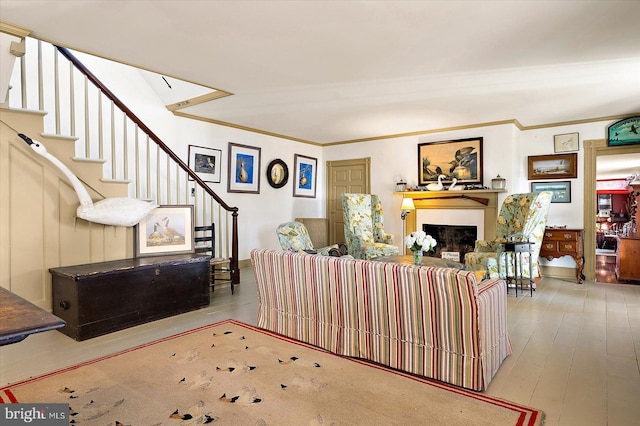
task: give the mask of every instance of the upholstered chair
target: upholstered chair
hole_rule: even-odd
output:
[[[302,251],[309,253],[315,253],[326,256],[332,255],[336,256],[334,249],[335,250],[339,251],[339,247],[338,244],[320,248],[314,248],[311,238],[307,229],[301,222],[293,221],[280,224],[277,228],[276,232],[281,246],[283,250],[293,251],[297,252]]]
[[[548,211],[552,196],[551,192],[546,191],[510,195],[503,201],[497,222],[497,236],[493,241],[476,240],[474,251],[465,255],[465,263],[466,269],[485,269],[491,278],[506,278],[506,258],[514,253],[508,253],[504,256],[499,256],[503,242],[511,241],[528,241],[533,243],[531,257],[526,252],[522,256],[522,271],[524,277],[534,279],[540,276],[538,260],[547,220]],[[533,277],[529,277],[529,263],[531,263]],[[498,258],[501,263],[498,269]]]
[[[384,232],[383,210],[378,195],[346,193],[342,195],[344,213],[344,226],[349,254],[358,259],[369,259],[380,256],[395,255],[399,253],[398,247],[393,244],[393,235]]]

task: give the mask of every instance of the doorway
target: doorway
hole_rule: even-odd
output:
[[[588,280],[596,280],[596,249],[597,245],[596,241],[597,203],[597,160],[600,156],[623,155],[627,156],[630,155],[640,154],[640,145],[636,145],[613,147],[608,147],[605,139],[598,140],[586,140],[584,143],[584,199],[583,212],[584,234],[584,256],[585,260],[583,273]]]
[[[344,229],[344,220],[342,202],[341,197],[343,193],[370,193],[370,158],[362,158],[357,159],[334,161],[327,161],[327,213],[329,233],[329,244],[336,244],[341,242],[345,242]]]

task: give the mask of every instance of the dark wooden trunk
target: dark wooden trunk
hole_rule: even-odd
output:
[[[187,254],[137,258],[65,267],[51,268],[53,292],[53,313],[67,322],[66,326],[59,331],[73,338],[80,341],[158,319],[194,310],[208,306],[210,301],[209,284],[209,255]]]

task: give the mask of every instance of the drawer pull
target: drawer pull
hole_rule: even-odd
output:
[[[569,244],[566,244],[565,247],[566,249],[570,249],[573,250],[573,245]]]
[[[554,248],[554,244],[547,244],[546,243],[545,248],[549,249],[553,249]]]
[[[553,235],[554,234],[549,232],[545,234],[545,236],[551,238]]]
[[[573,237],[572,234],[565,233],[564,236],[565,239],[571,239]]]
[[[70,308],[70,303],[67,301],[63,300],[59,302],[59,306],[64,310],[66,310]]]

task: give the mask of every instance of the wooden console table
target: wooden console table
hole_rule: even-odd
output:
[[[31,334],[52,330],[59,328],[64,327],[65,323],[63,320],[0,286],[0,311],[1,315],[0,328],[0,346],[18,342],[23,340]]]
[[[565,256],[571,256],[577,264],[577,270],[576,274],[578,283],[582,284],[584,279],[583,270],[584,265],[583,244],[583,229],[553,228],[546,228],[539,256],[545,258],[550,261],[555,258],[559,258]]]

